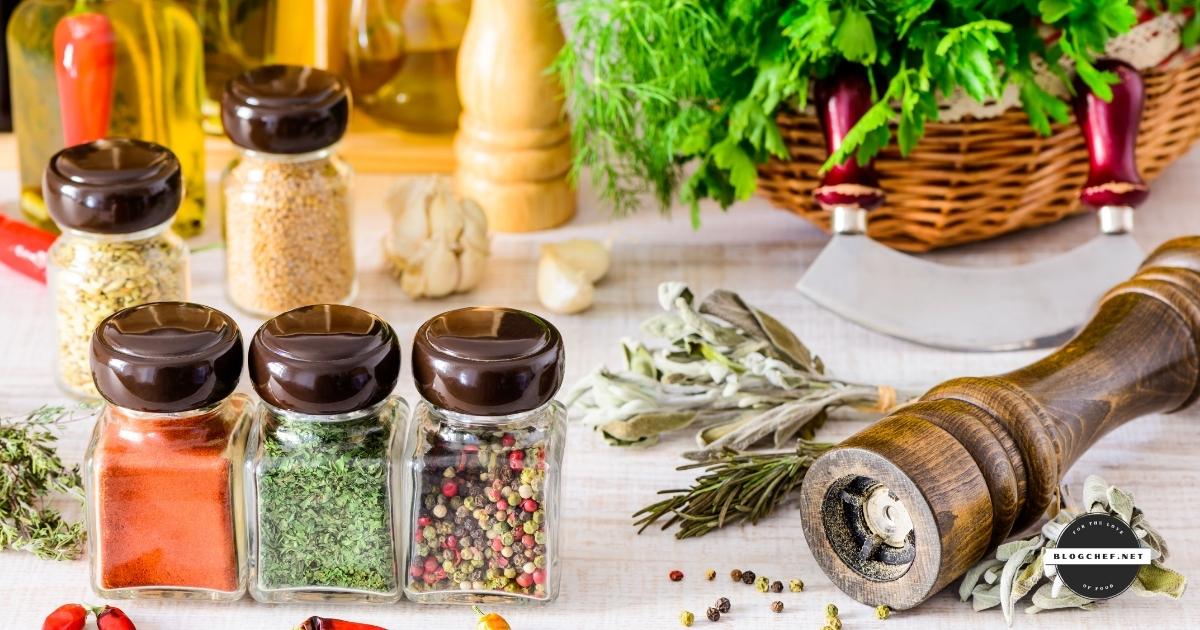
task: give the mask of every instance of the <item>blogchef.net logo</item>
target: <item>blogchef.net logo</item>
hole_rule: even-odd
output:
[[[1131,527],[1117,517],[1100,513],[1087,513],[1072,520],[1062,532],[1056,548],[1048,549],[1044,561],[1048,565],[1056,565],[1063,582],[1071,591],[1082,597],[1095,600],[1111,598],[1121,594],[1131,586],[1141,565],[1151,564],[1151,549],[1142,546]]]

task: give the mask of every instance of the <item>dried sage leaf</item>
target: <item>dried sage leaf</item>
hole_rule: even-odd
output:
[[[1138,572],[1132,589],[1140,595],[1150,596],[1158,594],[1167,596],[1173,599],[1179,599],[1186,590],[1186,577],[1175,571],[1162,566],[1156,562],[1142,566]]]
[[[1025,612],[1029,614],[1035,614],[1043,610],[1050,610],[1068,608],[1076,608],[1089,610],[1095,606],[1095,601],[1080,596],[1067,589],[1063,589],[1057,596],[1052,595],[1053,583],[1045,583],[1032,595],[1031,604]]]
[[[1006,620],[1011,624],[1012,616],[1016,599],[1016,594],[1013,585],[1018,573],[1031,553],[1035,553],[1045,540],[1039,535],[1014,551],[1004,565],[999,584],[999,592],[1002,610]]]
[[[710,294],[700,305],[699,312],[719,318],[755,338],[768,343],[774,351],[775,357],[788,363],[794,367],[816,374],[823,373],[823,366],[791,330],[766,313],[748,305],[735,293],[725,290],[717,290]]]
[[[987,559],[973,566],[964,576],[959,588],[959,594],[960,600],[965,602],[971,596],[973,591],[982,578],[985,572],[993,568],[1002,566],[1004,562],[997,559]],[[1000,602],[997,597],[997,604]]]
[[[640,413],[626,420],[607,423],[600,428],[603,432],[615,439],[630,442],[638,441],[654,437],[664,433],[681,429],[690,425],[698,413],[694,411],[682,412],[652,412]]]
[[[1001,605],[1001,600],[999,592],[999,586],[994,585],[990,586],[986,585],[978,585],[971,593],[973,610],[977,612],[995,607]]]

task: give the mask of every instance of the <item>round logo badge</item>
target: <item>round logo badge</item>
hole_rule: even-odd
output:
[[[1131,527],[1119,518],[1104,513],[1089,513],[1077,517],[1068,524],[1061,534],[1056,548],[1048,549],[1044,563],[1056,566],[1066,586],[1077,595],[1093,600],[1108,599],[1121,594],[1131,586],[1141,565],[1151,563],[1151,550],[1142,546]]]

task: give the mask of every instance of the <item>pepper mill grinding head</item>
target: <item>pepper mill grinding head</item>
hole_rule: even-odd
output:
[[[1149,256],[1133,278],[1107,292],[1092,320],[1079,334],[1053,354],[1023,369],[993,377],[953,379],[932,389],[925,396],[848,439],[815,461],[800,490],[804,535],[820,566],[839,588],[862,603],[904,609],[915,606],[953,582],[1000,542],[1036,523],[1053,500],[1065,471],[1101,436],[1139,415],[1174,412],[1190,405],[1200,392],[1200,235],[1168,241]]]

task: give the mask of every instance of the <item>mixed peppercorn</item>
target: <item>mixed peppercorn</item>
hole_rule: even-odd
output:
[[[424,592],[448,590],[475,591],[497,591],[545,598],[548,566],[545,512],[542,504],[546,477],[544,433],[535,429],[519,433],[427,435],[430,450],[424,455],[416,477],[420,499],[409,557],[409,589]]]

